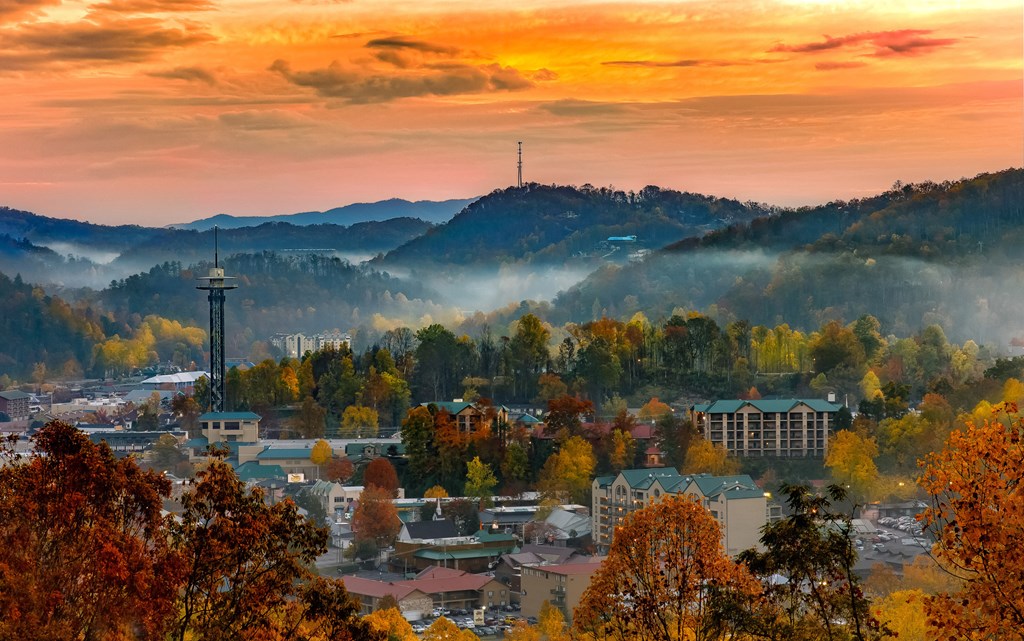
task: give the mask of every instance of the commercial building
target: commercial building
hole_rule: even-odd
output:
[[[523,615],[537,617],[545,600],[561,611],[567,623],[571,625],[573,612],[578,605],[584,592],[590,583],[591,577],[600,568],[605,557],[574,557],[571,561],[561,564],[524,565],[521,569],[520,586],[520,601]]]
[[[761,399],[757,400],[719,400],[709,404],[696,404],[691,409],[693,424],[703,431],[705,440],[724,447],[730,454],[747,457],[823,457],[827,455],[830,433],[834,426],[836,415],[842,406],[820,399]]]

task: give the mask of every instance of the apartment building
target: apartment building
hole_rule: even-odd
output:
[[[757,545],[761,529],[768,520],[768,504],[764,492],[757,487],[749,475],[715,476],[708,474],[682,475],[674,467],[624,470],[615,476],[598,477],[593,482],[592,527],[595,547],[604,553],[611,545],[615,528],[627,516],[668,495],[678,496],[687,495],[696,497],[718,522],[722,533],[722,544],[730,557]]]
[[[709,404],[696,404],[691,409],[691,417],[695,425],[702,430],[706,440],[722,446],[731,454],[747,457],[823,457],[827,455],[829,438],[841,405],[818,399],[760,399],[756,400],[719,400]]]
[[[276,334],[270,338],[270,342],[284,352],[290,358],[300,358],[307,352],[314,352],[330,347],[338,351],[343,347],[351,348],[351,335],[335,331],[308,335],[300,333],[291,334],[283,333]]]

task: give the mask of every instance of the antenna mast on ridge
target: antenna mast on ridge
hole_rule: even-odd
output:
[[[518,187],[522,189],[522,142],[520,141],[516,144],[518,144],[518,161],[517,165],[518,171]]]

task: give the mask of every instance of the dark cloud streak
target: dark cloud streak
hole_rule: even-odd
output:
[[[475,66],[459,63],[428,66],[409,74],[365,74],[345,68],[335,61],[325,68],[308,71],[293,71],[288,61],[278,60],[271,65],[270,70],[278,73],[293,85],[314,89],[321,97],[343,99],[351,103],[376,103],[411,97],[460,95],[523,90],[533,86],[533,82],[516,69],[495,64]]]
[[[683,59],[685,60],[667,61],[635,60],[621,60],[605,61],[600,64],[607,66],[640,67],[657,68],[677,68],[700,67],[720,67],[741,65],[746,63],[725,61],[693,59]]]
[[[791,45],[779,44],[769,50],[769,52],[812,53],[834,50],[849,46],[854,46],[866,43],[875,46],[875,52],[869,55],[876,57],[885,57],[897,55],[915,55],[955,44],[959,40],[952,38],[931,38],[923,37],[932,34],[932,30],[912,29],[858,33],[834,38],[825,34],[824,41]]]
[[[209,85],[216,85],[217,81],[214,75],[210,72],[200,67],[178,67],[170,70],[149,73],[150,76],[160,78],[202,82]]]

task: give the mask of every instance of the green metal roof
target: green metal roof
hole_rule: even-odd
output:
[[[202,414],[199,418],[200,421],[213,421],[236,420],[261,420],[261,416],[251,412],[210,412]]]
[[[268,448],[257,454],[257,458],[262,459],[309,459],[313,448]]]
[[[476,407],[476,403],[470,402],[435,401],[434,401],[421,403],[420,405],[426,407],[433,405],[439,409],[443,409],[452,415],[457,414],[468,407]],[[503,410],[508,412],[508,408],[502,405],[494,405],[493,408],[499,411]]]
[[[709,474],[699,474],[688,477],[689,481],[697,485],[703,495],[707,497],[712,497],[725,493],[727,499],[736,498],[755,498],[764,495],[763,490],[759,489],[749,475],[713,476]],[[680,486],[680,490],[685,489]]]
[[[206,436],[200,436],[190,439],[184,443],[185,447],[192,448],[200,447],[205,448],[210,444]]]
[[[237,467],[235,471],[241,481],[253,481],[265,479],[279,478],[283,479],[287,476],[280,465],[261,465],[255,461],[249,461]]]
[[[487,548],[447,551],[432,549],[422,549],[415,552],[413,556],[433,560],[451,560],[462,559],[485,558],[500,556],[508,552],[508,548]]]
[[[840,409],[841,405],[818,399],[767,399],[745,400],[719,400],[709,404],[698,404],[693,406],[694,411],[716,414],[727,413],[735,413],[745,406],[749,405],[764,413],[784,413],[792,411],[797,406],[802,404],[817,412],[835,412]]]
[[[603,488],[607,487],[615,480],[616,476],[600,476],[595,478],[595,480],[598,484],[598,486]]]
[[[666,486],[666,484],[673,484],[679,479],[680,475],[678,471],[672,467],[667,467],[663,468],[638,469],[622,470],[620,473],[632,489],[648,489],[656,479],[661,482],[662,486]]]

